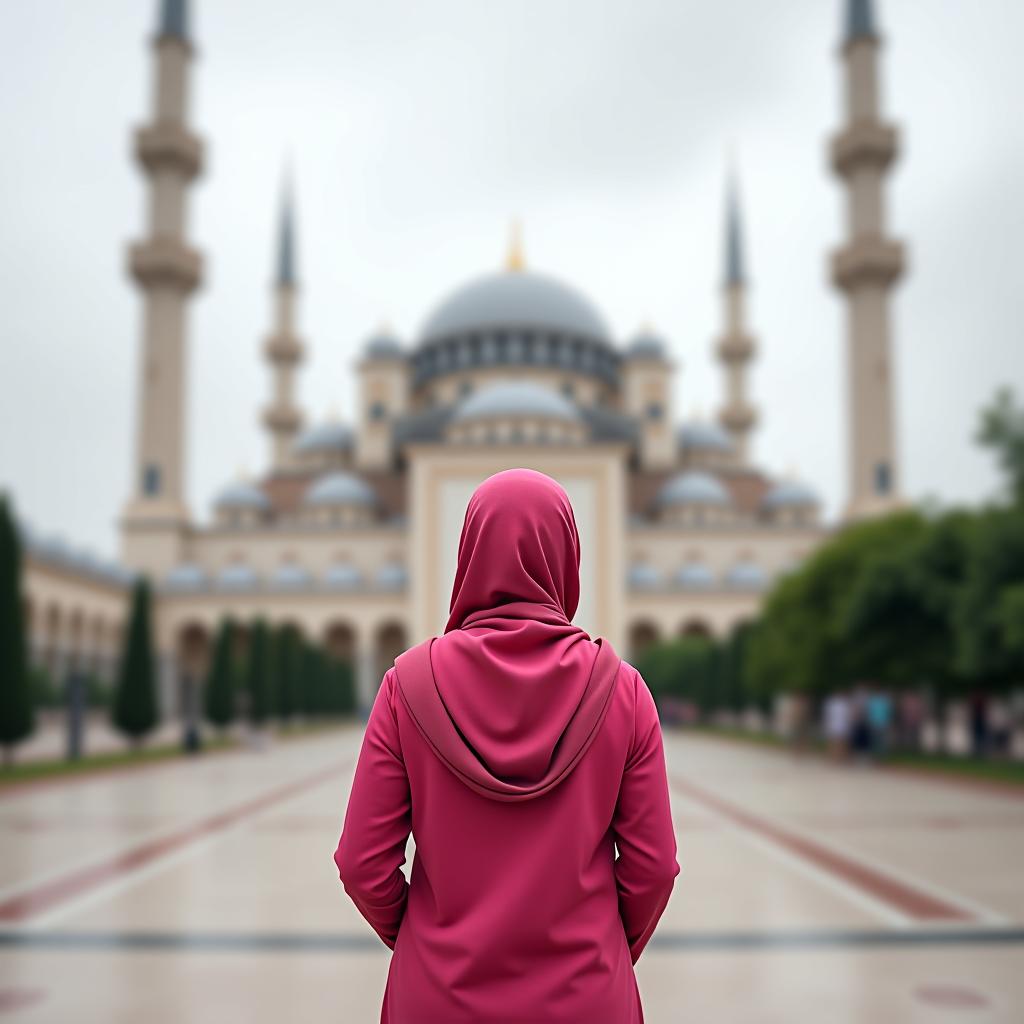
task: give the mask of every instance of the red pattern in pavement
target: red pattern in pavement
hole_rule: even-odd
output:
[[[106,859],[27,888],[0,902],[0,922],[23,922],[83,893],[142,867],[210,834],[223,829],[312,787],[336,777],[352,765],[353,759],[349,758],[312,774],[273,789],[226,810],[199,820],[181,829],[130,848]]]
[[[850,857],[787,829],[777,823],[753,813],[689,782],[673,776],[671,783],[674,789],[701,805],[717,812],[727,819],[783,848],[916,921],[977,921],[976,916],[962,908]]]

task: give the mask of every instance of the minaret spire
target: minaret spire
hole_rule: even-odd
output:
[[[160,18],[159,34],[178,37],[183,40],[188,40],[188,5],[187,0],[163,0]]]
[[[831,141],[831,163],[846,188],[848,239],[831,257],[832,281],[847,299],[848,449],[849,491],[846,518],[859,518],[888,510],[899,505],[894,426],[890,332],[889,293],[905,269],[903,246],[887,238],[884,196],[884,179],[898,152],[898,132],[880,116],[878,54],[881,43],[870,0],[846,0],[845,34],[841,52],[845,70],[846,124]]]
[[[290,172],[285,175],[279,214],[274,292],[274,326],[265,343],[264,351],[271,368],[272,388],[271,401],[264,411],[263,420],[271,438],[271,465],[274,470],[280,470],[288,466],[294,441],[303,421],[302,413],[295,400],[294,387],[294,372],[304,356],[304,346],[294,330],[298,287],[296,264],[296,233],[293,183]]]
[[[742,227],[735,168],[730,166],[727,182],[726,209],[725,274],[724,278],[726,286],[743,286],[745,282],[745,265],[743,249]]]
[[[725,397],[718,415],[719,422],[734,440],[738,461],[743,465],[749,458],[749,435],[757,421],[757,410],[747,401],[747,366],[755,354],[755,340],[745,329],[745,310],[747,277],[743,246],[742,223],[735,166],[730,166],[726,183],[723,292],[725,325],[717,343],[717,353],[725,372]]]
[[[144,298],[132,496],[124,513],[123,556],[131,566],[157,572],[174,554],[174,541],[189,516],[185,505],[186,313],[190,294],[200,285],[202,266],[200,253],[188,245],[185,232],[188,187],[201,170],[204,146],[188,125],[189,71],[193,53],[187,30],[187,10],[184,0],[162,0],[154,43],[156,73],[150,122],[135,133],[135,154],[149,185],[148,228],[145,240],[130,247],[129,268]]]
[[[847,0],[845,31],[845,42],[848,43],[856,39],[863,38],[877,39],[872,0]]]
[[[296,252],[294,198],[290,171],[285,177],[282,192],[278,236],[277,283],[279,287],[289,286],[293,287],[297,286],[296,271]]]

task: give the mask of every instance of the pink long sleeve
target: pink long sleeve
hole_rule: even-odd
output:
[[[394,672],[390,670],[385,675],[370,714],[358,760],[342,831],[334,857],[341,881],[356,907],[390,949],[394,949],[408,897],[408,884],[401,870],[411,826],[411,805],[409,784],[402,755],[393,704]]]
[[[614,866],[620,912],[633,964],[637,962],[667,905],[679,868],[661,730],[655,703],[644,680],[636,673],[636,703],[633,745],[627,760],[612,825],[618,853]]]

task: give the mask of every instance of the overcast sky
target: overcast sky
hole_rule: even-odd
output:
[[[299,389],[309,417],[352,413],[354,360],[365,336],[385,320],[408,342],[435,303],[465,279],[500,265],[512,216],[523,218],[528,265],[560,276],[590,294],[621,340],[647,320],[666,335],[678,363],[677,416],[712,413],[721,401],[722,375],[710,352],[720,321],[723,177],[730,147],[738,154],[751,277],[750,323],[760,342],[751,388],[762,417],[753,453],[773,473],[793,468],[819,491],[832,518],[845,500],[845,404],[843,308],[826,277],[826,252],[842,238],[842,193],[826,169],[825,144],[840,120],[839,0],[445,0],[428,3],[352,0],[193,0],[195,129],[208,141],[209,169],[192,193],[191,239],[206,253],[209,279],[191,309],[187,496],[203,518],[215,492],[244,468],[255,474],[266,464],[268,443],[257,419],[270,385],[258,348],[269,326],[273,238],[282,165],[290,157],[297,179],[302,332],[311,349]],[[148,117],[155,0],[36,0],[5,6],[0,58],[0,239],[0,482],[33,526],[110,554],[116,550],[116,520],[129,489],[140,301],[124,272],[125,247],[144,227],[144,182],[130,158],[130,130]],[[1024,384],[1020,250],[1024,233],[1023,5],[1017,0],[876,0],[885,37],[883,103],[901,129],[904,153],[889,187],[890,231],[908,244],[910,270],[894,302],[898,448],[905,493],[953,502],[991,497],[999,481],[989,457],[971,442],[978,410],[1001,383]]]

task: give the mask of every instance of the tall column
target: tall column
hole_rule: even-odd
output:
[[[831,164],[847,190],[847,242],[832,254],[831,269],[834,284],[847,298],[848,501],[845,518],[854,519],[884,513],[900,504],[894,431],[893,378],[891,358],[889,292],[904,270],[903,246],[886,237],[884,179],[898,152],[897,130],[880,117],[878,58],[881,41],[876,29],[871,0],[847,0],[845,37],[841,52],[845,70],[845,98],[846,126],[831,140]]]
[[[304,356],[303,346],[295,331],[296,308],[298,285],[296,272],[295,225],[292,192],[289,184],[285,190],[282,203],[278,242],[277,266],[274,290],[274,327],[265,344],[265,355],[271,367],[273,397],[264,411],[263,421],[270,435],[271,447],[271,465],[275,471],[287,467],[295,437],[302,426],[303,418],[295,398],[295,371]]]
[[[158,30],[154,40],[155,72],[151,122],[135,133],[135,152],[149,186],[148,237],[130,248],[128,266],[144,298],[137,401],[135,455],[131,497],[124,515],[123,550],[129,564],[148,571],[163,569],[175,559],[174,538],[189,518],[185,502],[186,318],[188,298],[201,282],[202,255],[186,243],[187,189],[202,167],[202,141],[188,129],[188,75],[194,49],[188,37],[186,0],[163,0]]]
[[[755,353],[755,340],[745,329],[745,303],[747,280],[744,261],[741,218],[735,178],[731,175],[727,186],[725,232],[725,271],[723,285],[724,313],[724,329],[717,342],[717,354],[725,373],[725,397],[719,412],[719,423],[733,437],[738,461],[744,465],[749,459],[749,435],[757,421],[757,410],[747,399],[747,367]]]

